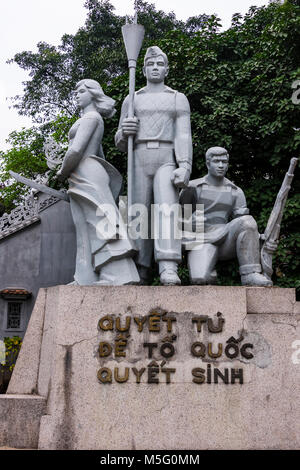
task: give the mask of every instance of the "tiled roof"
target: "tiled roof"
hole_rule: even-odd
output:
[[[32,295],[32,293],[25,289],[21,288],[7,288],[0,291],[0,295],[2,296],[19,295],[26,296],[28,297]]]

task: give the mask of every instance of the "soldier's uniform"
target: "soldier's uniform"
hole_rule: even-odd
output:
[[[195,214],[196,204],[204,204],[204,228],[203,239],[195,243],[192,232],[183,244],[188,251],[188,262],[191,280],[195,283],[213,283],[216,279],[215,265],[218,259],[223,260],[233,259],[237,256],[239,263],[241,275],[261,272],[259,245],[259,235],[256,222],[247,209],[245,196],[242,190],[226,178],[222,186],[212,186],[207,180],[207,176],[190,182],[188,188],[182,190],[180,197],[181,204],[193,204],[193,215]],[[197,221],[193,220],[194,226]]]
[[[134,100],[134,112],[139,121],[139,128],[134,143],[134,163],[132,181],[132,204],[144,204],[148,211],[148,239],[138,238],[136,242],[138,250],[137,264],[146,267],[150,267],[152,258],[153,244],[151,237],[151,204],[178,204],[179,198],[178,190],[171,180],[174,170],[179,166],[190,170],[192,163],[192,141],[190,125],[190,108],[186,96],[166,86],[161,93],[149,93],[146,87],[136,92]],[[155,261],[174,261],[178,263],[181,261],[181,240],[171,235],[171,239],[158,238],[154,240]],[[119,126],[115,139],[117,147],[123,151],[127,151],[127,139],[123,138],[121,125],[128,112],[128,96],[123,103]],[[165,227],[173,223],[167,211],[162,211],[162,226]]]

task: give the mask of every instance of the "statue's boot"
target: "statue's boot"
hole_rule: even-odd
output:
[[[265,287],[268,287],[273,285],[272,281],[268,279],[262,274],[262,270],[260,262],[259,239],[259,235],[256,223],[252,216],[244,216],[240,218],[241,226],[241,233],[238,235],[236,249],[240,266],[239,270],[241,277],[241,281],[242,285]]]
[[[176,262],[170,261],[160,261],[159,263],[160,283],[163,285],[180,285],[181,281],[177,273],[178,266]]]
[[[273,285],[272,281],[267,279],[264,275],[257,272],[252,272],[252,273],[241,275],[241,281],[242,285],[250,286],[269,287]]]

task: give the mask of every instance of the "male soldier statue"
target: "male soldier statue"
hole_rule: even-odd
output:
[[[192,142],[190,122],[190,108],[187,98],[182,94],[166,86],[163,81],[168,74],[168,58],[157,46],[148,48],[144,60],[143,73],[147,80],[147,85],[135,93],[134,104],[135,118],[127,118],[129,97],[124,100],[122,108],[119,126],[115,139],[117,147],[124,152],[127,148],[127,140],[129,135],[135,136],[134,143],[134,160],[132,180],[132,188],[128,188],[132,196],[132,204],[142,204],[147,208],[148,224],[148,238],[140,238],[136,240],[138,252],[136,261],[141,278],[146,281],[148,269],[151,265],[153,249],[153,241],[151,237],[151,204],[166,204],[170,207],[179,203],[179,195],[178,188],[187,187],[190,175],[192,163]],[[181,260],[181,242],[170,229],[171,238],[156,237],[154,241],[155,260],[159,265],[160,283],[167,285],[181,284],[177,272],[178,264]],[[167,210],[162,210],[162,227],[171,224],[171,218]]]
[[[202,178],[190,181],[189,186],[180,193],[180,204],[193,204],[193,225],[197,225],[197,218],[195,209],[197,204],[204,204],[204,228],[203,239],[195,242],[192,237],[183,243],[188,251],[188,263],[190,278],[193,284],[214,284],[216,280],[215,266],[218,260],[228,260],[237,257],[238,259],[242,285],[259,286],[272,286],[271,282],[261,273],[259,235],[256,222],[247,209],[245,196],[242,190],[225,177],[228,168],[229,156],[226,149],[219,147],[212,147],[206,153],[206,163],[208,170],[208,174]]]

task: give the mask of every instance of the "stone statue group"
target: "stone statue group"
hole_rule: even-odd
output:
[[[146,231],[141,229],[143,236],[130,238],[132,218],[128,207],[128,228],[122,218],[117,204],[122,182],[121,174],[105,160],[101,144],[104,130],[103,118],[109,118],[115,113],[114,100],[105,95],[98,82],[88,79],[82,80],[77,84],[75,93],[82,115],[71,128],[69,134],[69,146],[57,177],[62,181],[68,178],[70,203],[77,236],[77,253],[74,285],[115,285],[147,283],[148,273],[154,257],[159,269],[160,283],[164,285],[179,285],[178,266],[182,260],[182,252],[186,253],[191,284],[215,284],[217,279],[216,268],[217,260],[227,260],[237,257],[242,285],[259,286],[271,286],[272,282],[262,271],[260,249],[260,237],[255,220],[249,213],[243,191],[225,177],[229,163],[229,155],[226,149],[218,146],[208,149],[205,156],[208,173],[203,177],[190,181],[192,165],[192,141],[189,103],[185,95],[166,86],[165,81],[169,71],[167,55],[156,46],[148,48],[144,60],[143,72],[147,82],[145,87],[134,93],[134,117],[128,117],[129,97],[124,100],[118,129],[115,138],[115,144],[121,151],[127,152],[128,138],[133,138],[133,165],[131,170],[130,199],[132,205],[142,205],[145,209],[140,221],[145,223]],[[172,224],[172,215],[166,208],[191,206],[190,231],[180,239],[170,229],[168,237],[159,236],[153,237],[153,229],[159,234],[159,223],[163,228]],[[151,217],[151,208],[153,204],[163,208],[158,219]],[[197,230],[197,226],[202,226],[201,238]],[[269,245],[269,250],[275,250],[276,246]]]

